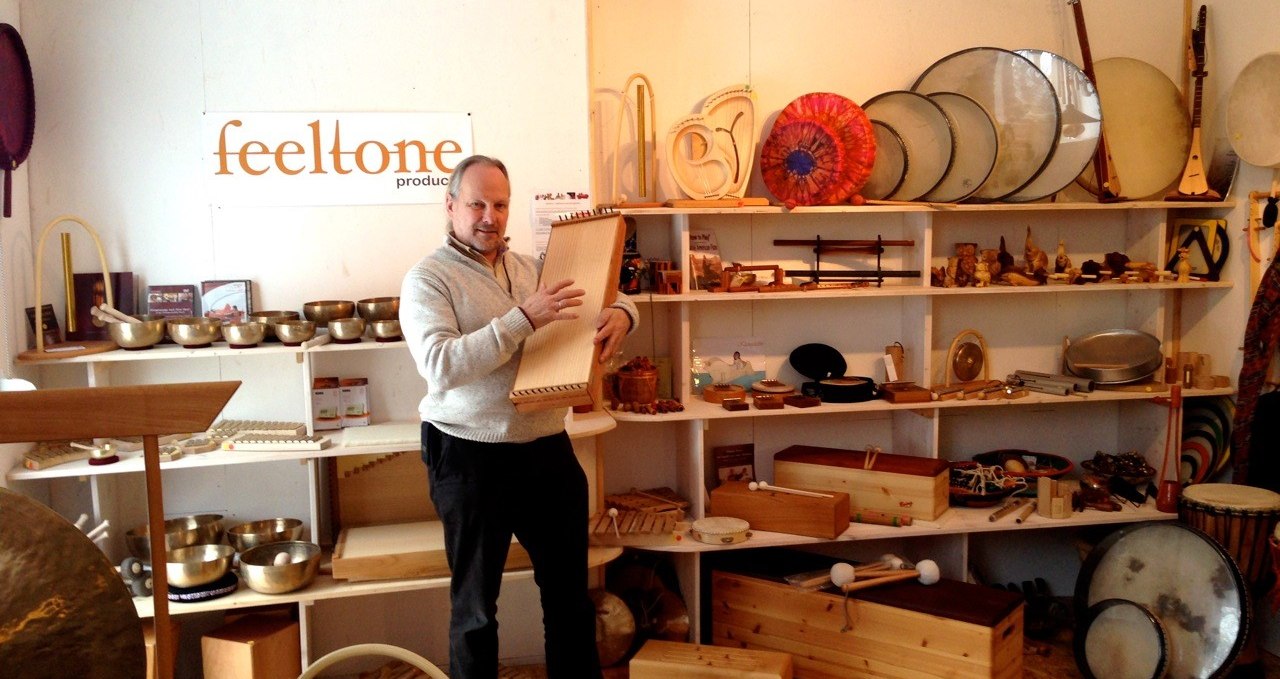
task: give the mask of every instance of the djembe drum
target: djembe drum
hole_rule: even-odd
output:
[[[1280,519],[1280,494],[1263,488],[1232,484],[1205,483],[1192,485],[1183,489],[1179,504],[1179,517],[1181,521],[1204,532],[1219,544],[1234,560],[1248,585],[1253,610],[1257,610],[1257,604],[1262,598],[1264,582],[1270,574],[1271,552],[1269,541]],[[1238,662],[1243,665],[1255,662],[1257,658],[1256,628],[1251,624]]]

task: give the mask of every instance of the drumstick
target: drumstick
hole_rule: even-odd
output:
[[[102,302],[97,308],[106,313],[118,319],[123,322],[136,323],[140,323],[140,320],[121,312],[110,305]]]
[[[610,518],[616,538],[620,538],[620,534],[617,519],[619,511],[615,508],[609,508],[607,513]]]
[[[1028,500],[1022,499],[1017,499],[1003,505],[1003,506],[991,513],[988,517],[988,521],[993,522],[1007,515],[1025,505]]]
[[[934,561],[926,559],[919,562],[915,569],[880,576],[873,579],[849,582],[841,586],[842,591],[847,594],[856,591],[885,584],[913,579],[917,579],[921,584],[930,585],[937,583],[940,579],[940,569]]]
[[[117,318],[96,307],[91,307],[90,312],[91,316],[106,323],[121,323],[125,322]]]
[[[782,487],[773,486],[764,481],[756,482],[752,481],[748,485],[749,490],[768,490],[807,497],[824,498],[832,498],[833,495]]]
[[[1015,523],[1022,524],[1036,509],[1038,500],[1032,499],[1019,513],[1015,519]]]

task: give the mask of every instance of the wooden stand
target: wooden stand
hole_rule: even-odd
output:
[[[45,240],[52,228],[65,221],[77,223],[86,230],[96,246],[102,271],[106,305],[114,307],[114,301],[110,277],[104,251],[97,233],[90,225],[76,217],[65,214],[52,220],[43,227],[37,246],[35,257],[35,310],[42,309],[42,263]],[[115,350],[117,346],[114,342],[101,340],[74,342],[65,342],[45,347],[43,332],[35,332],[36,348],[19,353],[17,360],[21,362],[32,362],[59,359],[99,353]],[[76,350],[70,347],[81,347]]]
[[[156,662],[158,679],[171,679],[174,644],[171,635],[165,562],[165,540],[163,496],[160,472],[158,435],[207,430],[240,385],[238,381],[215,382],[117,387],[81,388],[17,392],[0,392],[0,443],[34,442],[103,437],[115,438],[141,436],[143,440],[150,548],[153,559],[153,591],[154,619],[157,631]]]

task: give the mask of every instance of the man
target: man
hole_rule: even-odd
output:
[[[572,280],[538,283],[539,259],[508,251],[505,234],[510,198],[509,175],[500,160],[473,155],[459,163],[450,180],[445,205],[448,221],[446,243],[407,272],[401,291],[401,325],[417,369],[427,382],[428,393],[421,403],[423,457],[428,469],[432,500],[444,526],[447,558],[451,569],[450,676],[454,679],[496,678],[498,653],[496,603],[511,536],[516,536],[531,558],[542,602],[547,670],[551,679],[587,679],[601,676],[595,644],[595,612],[587,592],[587,482],[564,428],[565,408],[517,414],[509,399],[524,341],[540,328],[557,321],[574,319],[585,290],[572,288]],[[616,354],[637,320],[634,304],[622,297],[595,319],[601,362]]]

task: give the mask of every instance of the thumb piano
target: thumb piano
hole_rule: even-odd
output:
[[[593,342],[599,312],[615,302],[625,228],[623,216],[611,211],[575,216],[552,223],[540,279],[540,284],[572,278],[574,287],[586,290],[581,306],[572,308],[579,318],[552,322],[538,329],[526,340],[510,399],[520,413],[552,408],[592,404],[591,385],[600,379],[599,346]]]

